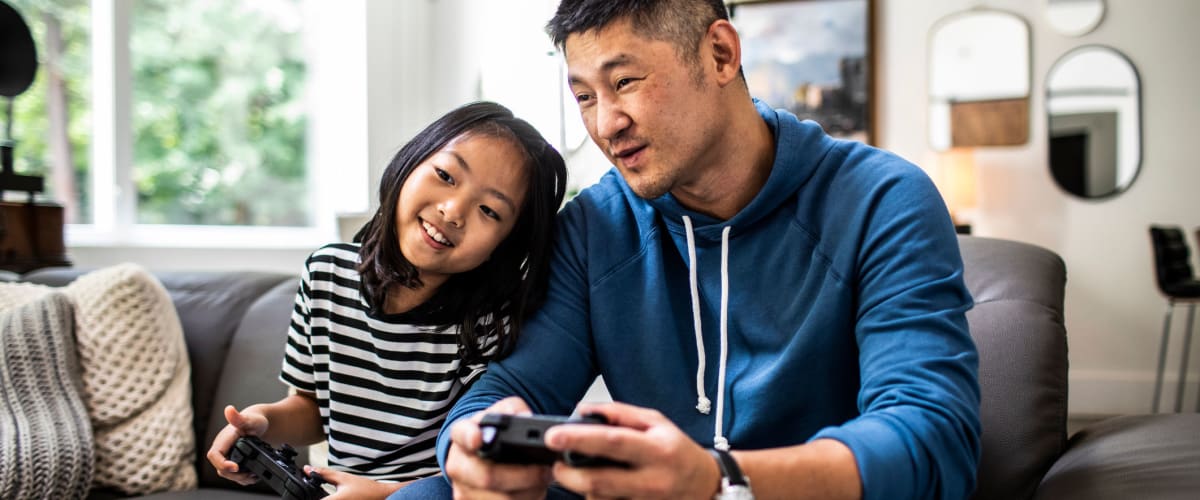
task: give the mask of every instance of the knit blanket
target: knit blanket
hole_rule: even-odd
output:
[[[195,450],[190,389],[190,365],[181,324],[168,293],[160,282],[146,270],[134,264],[120,264],[87,273],[62,289],[27,283],[0,283],[0,311],[55,291],[63,292],[74,306],[75,336],[82,376],[82,398],[91,421],[95,444],[93,487],[115,489],[131,496],[196,488]]]
[[[81,372],[76,350],[71,301],[61,293],[51,293],[17,308],[0,313],[0,406],[5,410],[0,416],[0,498],[9,499],[31,498],[82,498],[87,495],[93,476],[93,436],[87,410],[81,398]]]

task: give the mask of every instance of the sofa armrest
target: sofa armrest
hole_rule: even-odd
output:
[[[251,404],[273,402],[287,395],[287,387],[277,379],[283,358],[289,324],[299,280],[295,279],[280,283],[265,293],[250,305],[232,338],[214,393],[211,411],[203,417],[207,422],[204,441],[197,443],[202,458],[216,435],[227,423],[222,410],[228,404],[242,409]],[[234,484],[219,477],[205,459],[199,465],[199,482],[201,486],[230,486]],[[296,447],[301,459],[307,456],[305,447]]]
[[[1032,497],[1040,480],[1065,448],[1067,405],[1067,343],[1063,315],[1066,270],[1061,258],[1049,250],[1021,242],[961,235],[959,241],[964,264],[964,279],[976,304],[966,317],[979,353],[979,381],[981,392],[982,455],[978,469],[975,499],[1024,499]]]

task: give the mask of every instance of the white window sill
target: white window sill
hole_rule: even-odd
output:
[[[113,230],[106,230],[90,225],[72,225],[66,227],[66,246],[74,248],[98,248],[121,247],[151,248],[222,249],[305,249],[312,250],[324,244],[335,241],[339,238],[332,229],[305,227],[205,226],[171,225],[140,225]]]

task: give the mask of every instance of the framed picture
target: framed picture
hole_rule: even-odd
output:
[[[743,67],[751,95],[776,108],[784,108],[803,119],[815,120],[832,136],[872,143],[875,137],[873,105],[874,71],[873,31],[875,0],[728,0],[731,18],[741,37]]]

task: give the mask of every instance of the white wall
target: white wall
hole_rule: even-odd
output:
[[[880,0],[878,30],[878,104],[880,145],[916,162],[930,164],[934,154],[927,143],[927,126],[928,30],[940,17],[979,5],[1011,11],[1029,22],[1032,42],[1031,142],[1019,147],[979,148],[977,155],[980,205],[973,223],[975,234],[1030,242],[1058,252],[1067,264],[1066,319],[1070,351],[1070,412],[1077,414],[1147,412],[1151,401],[1165,302],[1154,282],[1153,261],[1147,229],[1151,223],[1182,225],[1190,235],[1200,224],[1200,167],[1195,159],[1192,134],[1200,107],[1200,69],[1195,52],[1200,40],[1194,21],[1200,18],[1200,3],[1193,0],[1105,0],[1107,11],[1098,29],[1081,37],[1067,37],[1056,32],[1046,23],[1043,0]],[[1097,201],[1080,200],[1059,190],[1050,175],[1046,160],[1045,76],[1058,57],[1082,44],[1103,44],[1121,51],[1132,61],[1142,79],[1143,159],[1140,173],[1128,191],[1114,198]],[[1167,382],[1176,381],[1185,311],[1176,312]],[[1200,367],[1199,339],[1192,344],[1191,385],[1185,394],[1185,408],[1194,408]],[[1174,404],[1174,385],[1167,384],[1163,403]]]

